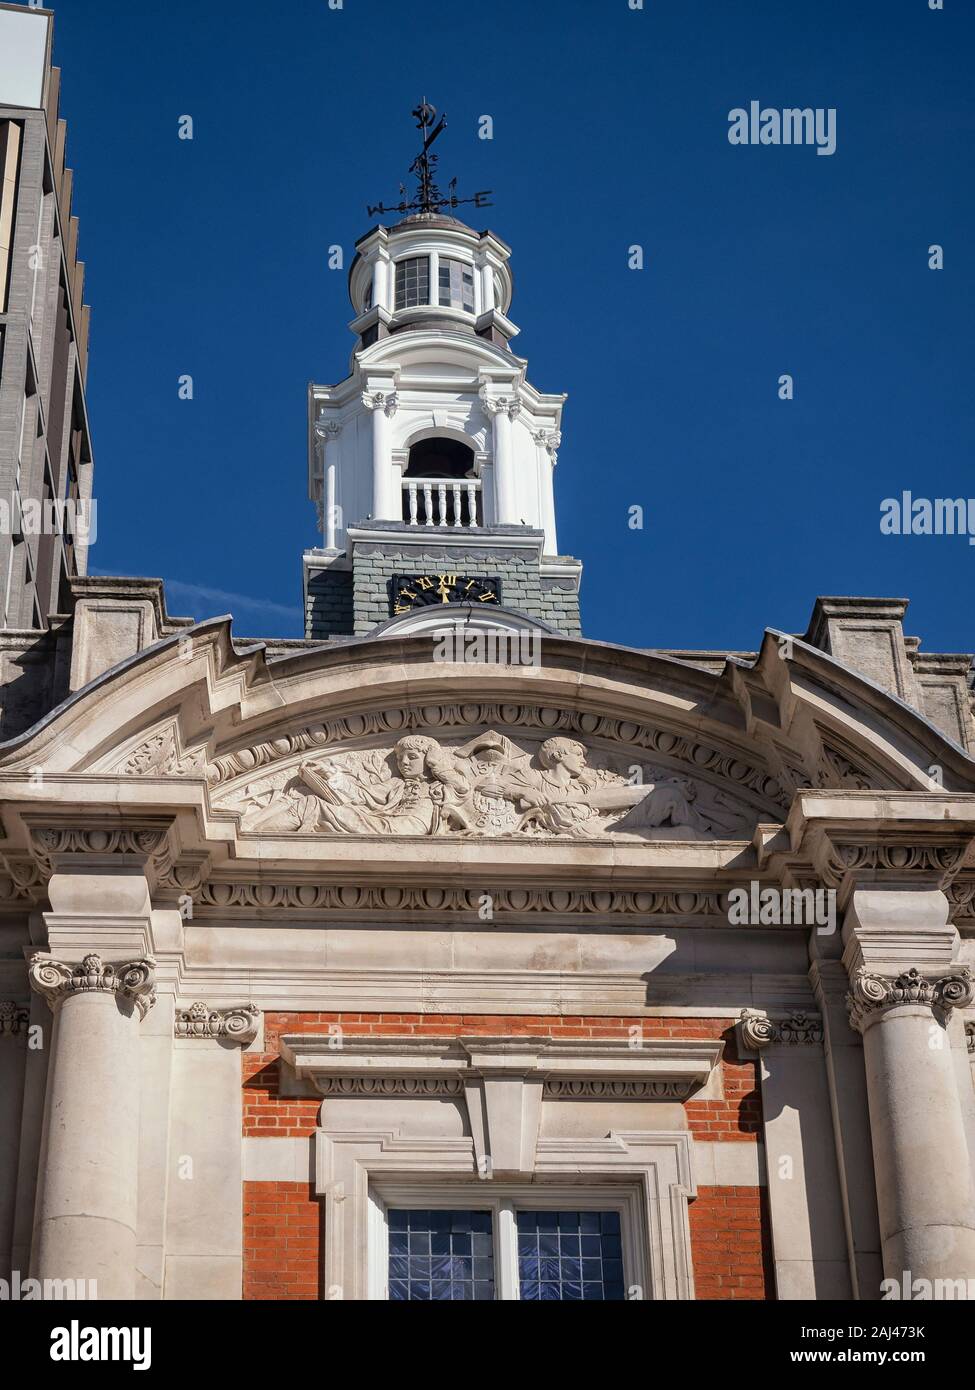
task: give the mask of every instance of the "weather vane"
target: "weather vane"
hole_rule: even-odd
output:
[[[447,208],[455,208],[463,204],[473,204],[479,208],[493,206],[488,200],[492,190],[478,191],[472,198],[462,199],[456,196],[456,177],[448,185],[448,196],[443,196],[436,182],[438,156],[431,152],[431,147],[446,127],[446,115],[437,120],[437,110],[424,99],[412,113],[423,138],[422,149],[410,166],[409,173],[416,176],[418,183],[417,192],[412,202],[406,202],[406,187],[400,183],[401,202],[389,208],[383,203],[367,207],[368,215],[396,213],[405,214],[413,212],[432,214]]]

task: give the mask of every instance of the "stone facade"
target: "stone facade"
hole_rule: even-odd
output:
[[[321,509],[324,546],[304,556],[307,639],[241,639],[226,616],[196,623],[169,615],[159,580],[70,576],[37,625],[1,634],[3,734],[0,756],[0,1279],[35,1281],[31,1296],[80,1280],[93,1298],[125,1300],[873,1300],[896,1290],[975,1284],[975,726],[969,656],[921,653],[898,599],[819,598],[804,636],[765,630],[756,652],[662,652],[588,641],[579,634],[579,562],[558,553],[552,484],[564,398],[537,393],[511,349],[509,248],[448,218],[424,215],[364,237],[349,278],[359,346],[347,380],[309,392],[309,492]],[[460,303],[408,304],[402,259],[428,259],[429,285],[459,285]],[[390,579],[430,569],[441,582],[415,585],[416,608],[390,613]],[[447,576],[468,573],[501,580],[501,599],[475,604]],[[529,638],[530,662],[485,642]]]
[[[550,1211],[610,1212],[621,1231],[628,1298],[878,1298],[886,1280],[968,1280],[973,1274],[975,765],[963,748],[899,698],[815,645],[769,632],[754,658],[685,660],[545,634],[535,669],[439,662],[423,634],[266,648],[232,641],[227,621],[175,627],[146,587],[78,594],[71,668],[91,677],[37,726],[0,749],[4,818],[0,982],[0,1246],[5,1268],[38,1278],[95,1279],[102,1298],[386,1298],[390,1285],[383,1231],[410,1207],[486,1210],[497,1225],[497,1298],[517,1297],[517,1277],[502,1259],[509,1221],[544,1196]]]

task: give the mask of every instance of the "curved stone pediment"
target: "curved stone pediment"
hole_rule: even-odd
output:
[[[366,638],[270,658],[263,646],[236,647],[227,620],[213,620],[146,650],[89,684],[26,734],[0,748],[0,794],[6,802],[4,856],[26,855],[33,824],[44,824],[54,804],[61,818],[108,816],[133,823],[162,816],[178,823],[173,853],[182,867],[206,863],[210,874],[273,862],[303,876],[337,874],[340,860],[408,879],[422,861],[449,864],[452,839],[469,843],[463,855],[493,871],[516,860],[530,877],[588,869],[626,876],[627,892],[654,865],[661,876],[720,863],[752,864],[756,827],[784,825],[798,794],[817,791],[929,793],[936,765],[946,793],[975,791],[975,764],[917,713],[797,639],[788,662],[770,635],[756,661],[728,659],[720,670],[663,655],[555,636],[540,639],[540,663],[529,667],[439,660],[429,637]],[[588,860],[572,847],[588,841]]]

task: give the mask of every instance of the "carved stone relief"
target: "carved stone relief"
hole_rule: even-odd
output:
[[[312,756],[275,773],[258,777],[215,801],[216,808],[240,813],[244,832],[340,835],[604,838],[705,840],[748,838],[758,813],[727,797],[723,791],[673,769],[627,766],[624,757],[593,753],[580,741],[560,735],[535,741],[516,741],[491,729],[452,747],[425,734],[408,734],[391,748],[345,751]]]

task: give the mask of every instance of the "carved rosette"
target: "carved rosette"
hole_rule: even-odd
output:
[[[79,965],[69,965],[42,954],[35,954],[30,960],[29,979],[32,988],[44,997],[53,1011],[57,1010],[67,997],[77,994],[94,993],[109,993],[129,999],[138,1011],[140,1018],[144,1018],[155,1002],[155,961],[150,957],[117,965],[103,962],[99,955],[90,952]]]
[[[0,1037],[10,1037],[17,1036],[28,1026],[30,1015],[29,1007],[10,1001],[1,1001],[0,1006]]]
[[[967,967],[960,966],[932,981],[914,967],[893,978],[861,967],[852,976],[847,1001],[851,1026],[859,1032],[874,1018],[897,1006],[915,1004],[930,1008],[941,1021],[946,1022],[953,1008],[969,1006],[975,996],[975,979]]]
[[[744,1051],[759,1051],[772,1044],[789,1046],[810,1045],[822,1045],[824,1035],[822,1020],[819,1015],[798,1011],[779,1019],[770,1018],[761,1011],[747,1008],[741,1011],[738,1026],[740,1042]]]
[[[174,1036],[178,1038],[223,1039],[246,1046],[255,1039],[260,1019],[260,1010],[253,1003],[222,1009],[211,1008],[201,1001],[196,1001],[190,1008],[176,1011],[174,1023]]]

